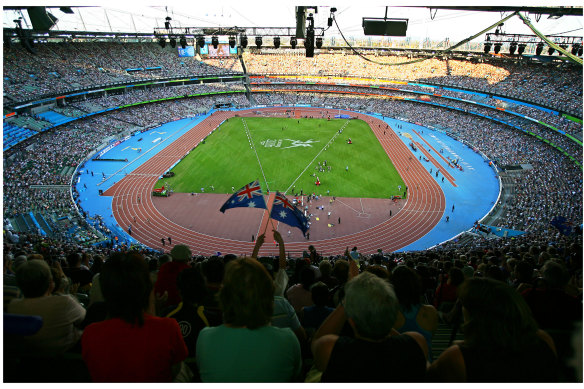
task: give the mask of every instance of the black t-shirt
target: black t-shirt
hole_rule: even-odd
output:
[[[222,324],[222,316],[218,315],[215,311],[206,309],[204,306],[198,306],[191,304],[183,304],[182,302],[177,306],[169,308],[165,316],[170,318],[174,318],[178,323],[184,340],[189,352],[189,357],[194,357],[196,350],[196,344],[200,331],[207,326],[217,326]]]
[[[426,362],[423,351],[416,341],[408,335],[396,335],[388,338],[382,342],[376,343],[348,337],[340,336],[334,346],[326,369],[321,378],[321,382],[421,382],[425,380]]]
[[[537,336],[532,343],[526,345],[524,349],[518,352],[502,349],[480,349],[467,347],[463,344],[459,346],[463,356],[466,368],[467,382],[557,382],[559,378],[559,367],[557,359],[550,347]]]

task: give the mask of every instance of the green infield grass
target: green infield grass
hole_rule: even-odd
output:
[[[232,193],[233,186],[236,190],[258,178],[264,192],[277,190],[291,194],[303,192],[342,197],[387,198],[397,194],[403,196],[405,184],[379,143],[367,123],[361,120],[328,119],[248,118],[233,117],[224,123],[172,169],[176,176],[159,180],[156,186],[170,185],[174,192],[210,192],[219,193]],[[316,178],[320,179],[321,186],[315,186]],[[319,171],[318,161],[321,165],[324,171]],[[350,137],[352,144],[347,144]],[[397,190],[400,184],[402,191]]]

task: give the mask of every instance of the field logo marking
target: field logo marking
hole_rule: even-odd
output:
[[[277,140],[275,139],[268,139],[264,141],[259,142],[261,143],[260,144],[267,148],[276,147],[280,147],[282,143],[282,139]]]
[[[289,139],[285,139],[292,142],[292,145],[287,147],[284,147],[284,149],[290,148],[301,147],[312,147],[312,143],[317,143],[320,141],[310,139],[306,141],[295,140]]]

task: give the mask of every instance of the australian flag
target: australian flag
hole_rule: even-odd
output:
[[[550,224],[557,228],[561,234],[566,235],[570,235],[572,232],[572,223],[568,221],[565,217],[561,216],[556,216],[551,220]]]
[[[223,205],[219,210],[224,213],[227,209],[239,207],[256,208],[262,208],[267,209],[265,201],[258,180],[246,185],[242,188],[233,194]]]
[[[304,236],[309,228],[307,218],[302,213],[302,212],[289,202],[287,198],[281,192],[276,192],[276,196],[274,202],[271,213],[271,218],[284,223],[292,227],[297,227],[301,229]]]

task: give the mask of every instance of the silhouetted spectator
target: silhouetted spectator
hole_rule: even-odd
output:
[[[416,332],[397,333],[393,328],[399,309],[399,304],[392,287],[388,282],[369,272],[364,272],[347,282],[344,303],[338,306],[320,327],[314,337],[312,348],[316,368],[323,372],[321,379],[324,382],[418,382],[423,381],[426,369],[427,347],[424,337]],[[346,320],[354,330],[355,338],[338,335]],[[351,265],[354,269],[353,274],[358,273],[356,261],[351,261]]]
[[[106,302],[109,319],[88,325],[84,331],[82,342],[82,354],[93,381],[100,382],[170,382],[180,371],[181,362],[187,357],[188,351],[181,334],[177,320],[153,316],[154,306],[151,283],[147,265],[143,257],[135,253],[119,253],[111,256],[103,266],[100,279],[102,291]]]
[[[429,377],[430,381],[449,382],[553,382],[558,380],[558,367],[554,344],[550,336],[538,328],[527,305],[518,292],[503,282],[488,278],[471,278],[461,285],[459,294],[465,314],[463,327],[464,341],[445,350],[429,369]]]

